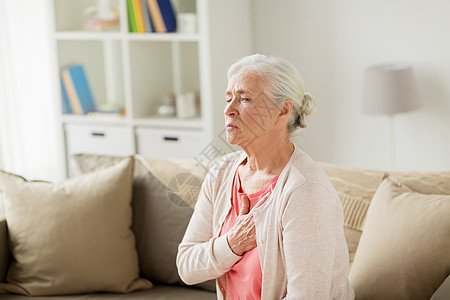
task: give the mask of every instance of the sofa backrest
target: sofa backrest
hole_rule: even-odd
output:
[[[388,172],[388,175],[391,180],[395,182],[406,186],[416,192],[424,194],[439,194],[450,195],[450,171],[392,171]]]

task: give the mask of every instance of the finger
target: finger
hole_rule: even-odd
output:
[[[242,195],[240,199],[241,199],[241,207],[239,215],[244,215],[248,213],[249,212],[250,202],[247,196],[246,195]]]
[[[271,193],[269,193],[262,197],[258,202],[252,209],[252,210],[262,206],[267,200],[269,197]]]

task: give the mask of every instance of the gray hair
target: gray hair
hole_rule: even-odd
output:
[[[315,106],[315,102],[309,93],[304,92],[303,80],[295,67],[288,62],[280,58],[258,54],[247,56],[240,59],[230,67],[227,73],[228,80],[232,76],[240,71],[245,70],[252,71],[265,82],[265,91],[278,108],[287,100],[290,99],[293,101],[293,108],[288,123],[288,131],[290,135],[299,129],[307,127],[306,117],[314,112]]]

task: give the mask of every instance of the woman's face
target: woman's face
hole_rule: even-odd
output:
[[[251,71],[243,70],[233,75],[229,80],[226,94],[225,123],[228,143],[240,146],[242,148],[246,148],[251,145],[254,141],[263,138],[269,138],[274,134],[280,134],[279,130],[275,126],[279,112],[278,106],[266,96],[264,82],[261,78]]]

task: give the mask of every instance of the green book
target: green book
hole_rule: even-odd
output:
[[[137,29],[137,25],[135,15],[134,13],[133,2],[132,0],[127,0],[127,4],[128,16],[129,26],[130,32],[138,32]]]

